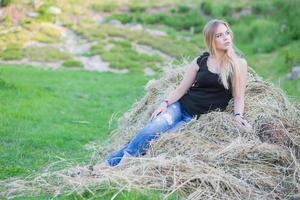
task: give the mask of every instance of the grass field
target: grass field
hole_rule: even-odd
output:
[[[115,122],[109,128],[109,121],[113,114],[119,116],[129,108],[133,102],[143,95],[143,88],[148,79],[139,74],[117,75],[109,73],[93,73],[82,71],[71,71],[61,70],[53,71],[26,67],[10,66],[0,66],[0,119],[1,125],[0,134],[1,139],[0,158],[0,177],[1,179],[30,173],[54,159],[56,156],[81,161],[86,160],[89,156],[82,146],[91,141],[105,139],[109,131],[115,127]]]
[[[41,14],[36,20],[28,18],[20,21],[20,27],[13,29],[12,18],[6,17],[0,27],[0,60],[18,60],[25,58],[35,61],[63,61],[65,68],[57,70],[48,70],[18,65],[0,65],[0,179],[29,175],[50,163],[61,158],[77,163],[89,162],[91,154],[84,146],[92,141],[105,140],[116,126],[116,120],[131,107],[133,103],[144,95],[144,86],[150,78],[141,73],[146,66],[159,72],[157,64],[162,64],[162,58],[156,55],[139,54],[132,47],[132,43],[146,45],[177,59],[185,56],[192,58],[200,53],[205,47],[201,33],[202,27],[209,18],[221,18],[229,22],[235,35],[235,43],[244,54],[250,66],[265,79],[282,88],[291,100],[300,102],[300,79],[289,80],[285,77],[289,73],[291,66],[300,65],[300,42],[298,13],[299,1],[293,0],[284,1],[272,0],[250,1],[246,0],[222,1],[195,0],[189,1],[168,0],[138,1],[134,0],[126,1],[90,1],[70,0],[50,0],[35,11]],[[82,36],[90,42],[96,41],[86,56],[99,55],[114,68],[127,68],[131,73],[125,74],[100,73],[83,71],[81,63],[68,54],[52,47],[21,47],[31,39],[37,42],[53,44],[61,40],[58,29],[53,26],[54,18],[46,12],[48,8],[54,5],[63,9],[60,19],[64,26]],[[139,23],[145,27],[165,31],[168,35],[161,37],[155,37],[145,32],[110,26],[105,23],[98,25],[90,19],[90,11],[111,14],[106,20],[117,19],[124,23]],[[120,193],[115,199],[161,199],[160,193],[151,191],[147,195],[136,191],[125,192]],[[116,191],[101,191],[96,195],[84,194],[84,197],[76,196],[59,197],[61,199],[80,199],[84,198],[99,199],[110,199]],[[31,1],[10,1],[20,10],[29,6]],[[130,10],[123,13],[113,12],[124,6]],[[40,196],[38,199],[50,199],[50,196]],[[104,50],[110,44],[114,45],[111,50]],[[240,18],[234,18],[232,14],[241,14]],[[249,9],[252,13],[243,15]],[[169,199],[177,199],[176,194]],[[81,23],[74,23],[77,19]],[[77,66],[81,68],[67,68]],[[114,41],[119,38],[123,41]],[[26,199],[37,199],[32,197]]]

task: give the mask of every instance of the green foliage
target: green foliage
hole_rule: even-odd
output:
[[[147,45],[163,52],[171,56],[176,58],[180,58],[184,56],[198,55],[199,49],[200,44],[191,43],[183,41],[174,41],[173,39],[166,37],[156,37],[151,35],[146,32],[140,31],[134,31],[122,28],[107,26],[109,25],[101,25],[100,28],[87,29],[81,30],[81,34],[89,38],[89,40],[93,40],[99,38],[99,35],[103,35],[105,37],[121,37],[127,40],[141,44]],[[100,48],[99,51],[103,51]],[[201,43],[201,41],[198,42]]]
[[[265,14],[269,12],[272,8],[272,1],[269,1],[264,0],[260,1],[255,1],[252,5],[251,9],[254,14]]]
[[[225,17],[226,16],[230,15],[233,10],[231,6],[227,4],[223,4],[221,7],[221,16]]]
[[[190,11],[190,8],[188,6],[181,4],[183,5],[178,5],[178,7],[177,12],[180,13],[186,13]]]
[[[274,38],[278,37],[279,31],[278,23],[267,20],[265,20],[261,19],[263,20],[259,20],[253,21],[254,22],[249,25],[249,30],[248,34],[249,40],[247,41],[251,42],[251,46],[255,53],[256,52],[269,52],[273,50],[278,46],[274,40]]]
[[[104,51],[104,44],[100,43],[93,45],[90,50],[90,55],[94,55],[98,54],[101,55]]]
[[[284,47],[281,51],[283,53],[281,53],[284,58],[284,63],[286,67],[286,68],[290,69],[293,66],[299,66],[300,64],[300,51],[299,47],[300,43],[299,41]]]
[[[296,0],[289,0],[288,2],[276,1],[275,5],[275,9],[279,10],[281,12],[277,15],[277,19],[280,23],[281,21],[281,26],[282,32],[285,36],[287,38],[286,41],[291,40],[299,40],[300,38],[300,30],[299,32],[300,22],[299,18],[300,14],[300,9],[298,9],[300,6],[300,1]]]
[[[70,59],[70,55],[68,53],[61,51],[58,49],[54,47],[42,47],[33,46],[25,48],[23,53],[25,57],[33,61],[47,61],[45,62],[54,61],[58,61]]]
[[[196,33],[201,32],[202,28],[200,28],[204,25],[205,21],[204,19],[197,11],[193,10],[185,14],[181,14],[167,15],[163,18],[161,23],[174,28],[177,30],[190,30],[191,27],[194,27]]]
[[[84,151],[84,145],[90,142],[108,137],[108,132],[116,127],[116,121],[113,121],[112,126],[103,125],[111,119],[112,113],[117,113],[119,116],[129,108],[133,102],[143,94],[143,87],[146,83],[148,78],[139,74],[130,74],[92,73],[84,71],[56,70],[41,70],[34,68],[15,66],[0,66],[0,120],[1,124],[0,135],[1,139],[0,144],[0,152],[1,156],[0,161],[0,179],[17,176],[26,175],[40,168],[49,162],[53,162],[57,156],[72,160],[78,163],[82,161],[88,162],[90,158],[90,152]]]
[[[142,54],[138,54],[135,50],[133,50],[130,42],[125,40],[123,41],[115,41],[114,43],[114,47],[108,52],[106,51],[102,52],[101,56],[103,60],[109,62],[111,67],[121,69],[128,69],[131,71],[137,71],[141,72],[145,67],[150,67],[154,69],[155,69],[155,64],[160,62],[162,61],[160,57],[158,56]]]
[[[118,20],[124,24],[128,23],[133,21],[133,17],[131,15],[127,14],[113,14],[105,19],[107,20],[105,21],[108,21],[112,19],[114,19]]]
[[[205,19],[200,15],[198,11],[194,10],[189,10],[189,8],[188,7],[180,6],[177,12],[172,13],[172,11],[170,14],[158,13],[150,15],[145,15],[139,12],[134,13],[130,14],[114,14],[110,16],[107,20],[114,19],[116,19],[124,23],[134,22],[144,24],[163,24],[167,26],[171,27],[177,30],[190,30],[191,26],[195,28],[195,32],[199,33],[202,29],[201,27],[205,24]]]
[[[207,15],[211,15],[213,11],[213,6],[210,0],[204,0],[200,5],[201,10]]]
[[[146,11],[147,7],[137,4],[131,4],[129,7],[130,12],[134,12],[132,13],[136,12],[140,13]]]
[[[70,60],[66,60],[63,62],[63,66],[66,67],[83,67],[83,65],[80,61],[76,60],[71,60],[73,59]]]
[[[18,60],[22,59],[23,55],[22,53],[22,49],[20,45],[18,44],[10,44],[1,52],[0,53],[0,58],[4,60]]]
[[[38,13],[39,14],[37,19],[41,21],[45,21],[52,22],[54,21],[54,17],[56,17],[54,15],[48,12],[49,7],[54,6],[54,4],[53,3],[48,1],[48,2],[43,3],[38,9],[37,11]]]
[[[14,1],[10,0],[0,0],[0,7],[5,7],[12,3]]]
[[[97,12],[113,12],[116,8],[117,10],[118,4],[112,1],[106,1],[108,2],[98,3],[94,3],[91,5],[91,9]]]

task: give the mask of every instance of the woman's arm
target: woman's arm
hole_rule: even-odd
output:
[[[188,67],[184,74],[183,79],[179,85],[178,84],[177,88],[170,93],[167,98],[169,105],[170,105],[179,100],[186,92],[192,85],[195,79],[197,73],[199,69],[199,67],[197,63],[197,59],[198,58],[194,59]]]
[[[239,60],[238,64],[240,69],[240,73],[238,79],[239,77],[239,91],[238,93],[234,95],[234,114],[239,113],[242,117],[244,112],[244,108],[245,90],[248,77],[248,74],[247,63],[245,59],[239,59]]]
[[[168,106],[174,103],[180,99],[192,85],[194,81],[196,76],[199,69],[199,67],[197,63],[197,58],[195,58],[188,67],[184,74],[183,79],[180,84],[176,87],[176,89],[171,92],[168,96],[166,100],[168,101],[166,103],[166,101],[161,104],[154,112],[151,117],[152,118],[156,117],[159,114],[165,112]]]
[[[240,68],[239,81],[239,91],[238,93],[234,95],[234,114],[235,119],[238,123],[240,125],[249,129],[252,126],[243,118],[244,110],[245,92],[248,76],[248,67],[247,63],[245,59],[239,59],[238,64]]]

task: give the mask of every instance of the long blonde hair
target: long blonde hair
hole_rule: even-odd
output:
[[[232,48],[228,49],[230,50],[227,50],[223,57],[221,58],[220,63],[220,72],[219,79],[220,77],[222,83],[226,89],[229,89],[229,81],[232,79],[233,94],[237,94],[239,91],[239,71],[240,73],[239,67],[237,63],[237,56],[238,56]],[[226,27],[229,31],[232,39],[233,39],[233,34],[227,22],[217,19],[213,19],[208,22],[205,26],[203,30],[203,34],[205,41],[207,47],[210,54],[210,55],[214,56],[216,55],[215,34],[218,26],[221,24],[225,25]]]

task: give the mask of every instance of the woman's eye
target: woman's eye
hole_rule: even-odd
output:
[[[227,30],[226,35],[229,35],[231,33],[228,31]]]

